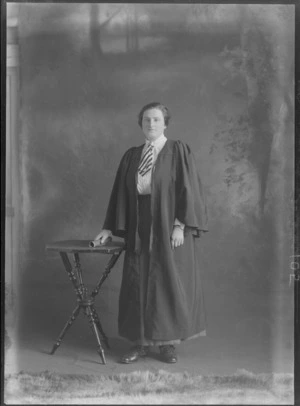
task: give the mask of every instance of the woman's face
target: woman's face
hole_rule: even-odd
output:
[[[153,109],[146,110],[143,114],[142,125],[142,129],[145,136],[149,141],[153,141],[162,135],[166,127],[164,119],[164,115],[160,109],[153,108]]]

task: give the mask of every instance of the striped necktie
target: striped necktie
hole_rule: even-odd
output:
[[[150,143],[147,148],[142,158],[138,168],[138,171],[141,176],[143,176],[149,172],[152,168],[153,160],[153,152],[154,146]]]

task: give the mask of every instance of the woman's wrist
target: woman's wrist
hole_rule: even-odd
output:
[[[178,220],[177,216],[174,221],[174,225],[173,223],[174,226],[179,226],[183,231],[185,227],[185,224]]]
[[[184,225],[178,224],[174,224],[173,227],[174,229],[175,227],[181,229],[183,231],[185,227]]]

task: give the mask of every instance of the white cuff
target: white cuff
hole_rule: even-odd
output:
[[[174,226],[179,226],[183,231],[185,227],[185,225],[176,218],[174,222]]]

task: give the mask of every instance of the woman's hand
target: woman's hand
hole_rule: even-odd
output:
[[[174,226],[173,229],[171,237],[171,245],[172,249],[173,249],[182,245],[183,245],[184,241],[184,229],[183,231],[180,227]]]
[[[95,240],[99,240],[101,244],[104,244],[108,239],[112,237],[112,234],[110,230],[103,229],[94,239]]]

